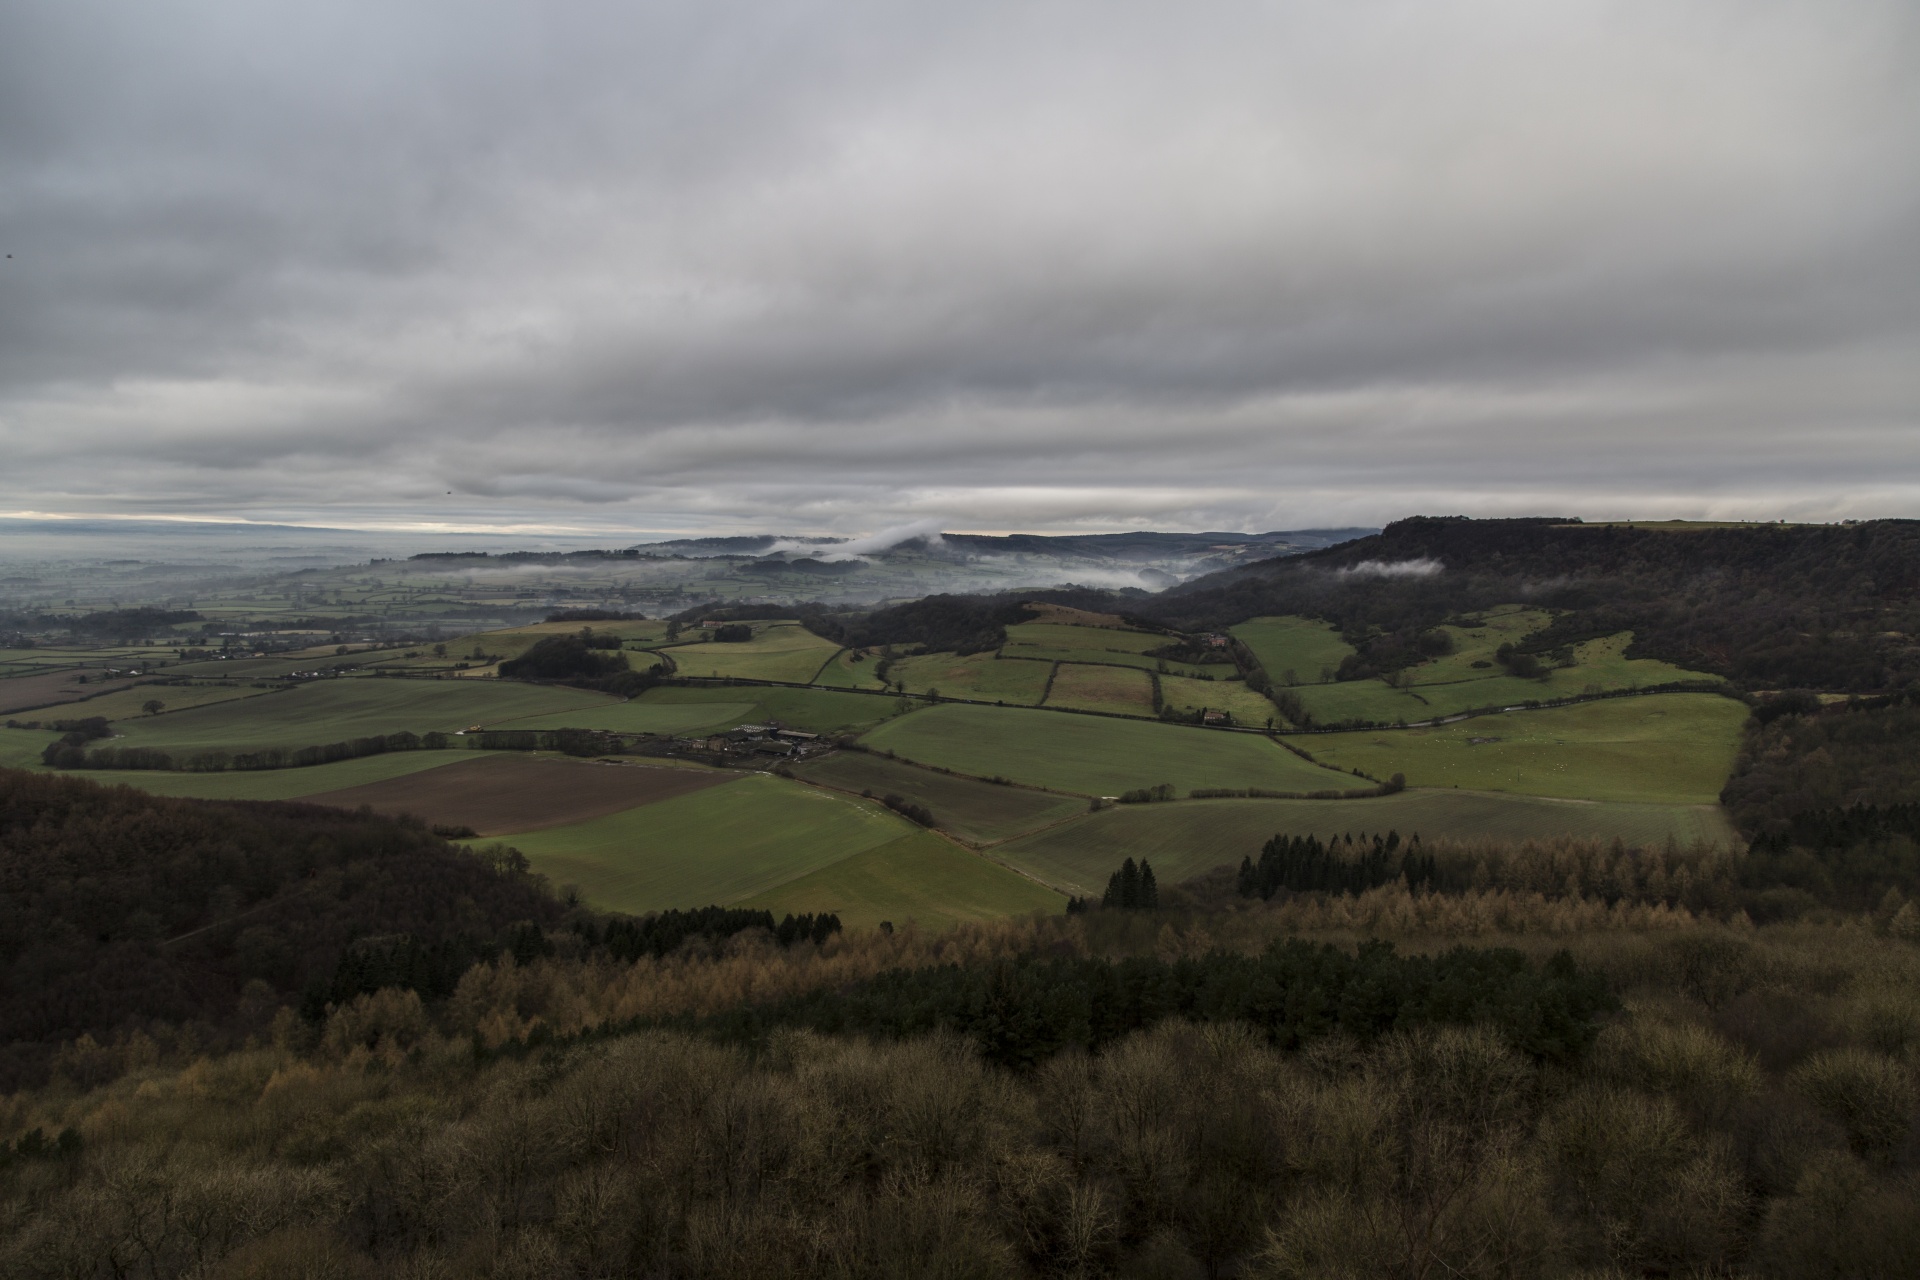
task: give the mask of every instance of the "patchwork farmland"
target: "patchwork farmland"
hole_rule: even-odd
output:
[[[1172,879],[1236,860],[1277,830],[1396,829],[1437,838],[1476,832],[1523,838],[1580,835],[1636,842],[1732,838],[1714,800],[1729,770],[1746,711],[1737,701],[1704,692],[1584,699],[1702,679],[1681,667],[1627,655],[1631,633],[1588,638],[1556,651],[1535,671],[1504,657],[1552,622],[1549,612],[1508,605],[1444,624],[1445,650],[1385,677],[1338,678],[1357,650],[1324,620],[1256,617],[1221,637],[1149,631],[1113,616],[1038,605],[996,648],[964,654],[882,646],[846,647],[789,619],[671,626],[661,621],[558,622],[474,633],[400,654],[350,651],[160,664],[157,670],[79,686],[61,656],[24,651],[0,691],[84,693],[0,733],[0,763],[29,768],[84,710],[109,724],[100,747],[241,753],[397,735],[445,734],[448,749],[397,750],[307,767],[205,773],[101,769],[89,776],[170,795],[231,799],[295,799],[395,813],[513,843],[550,879],[598,908],[632,911],[738,902],[938,926],[1058,906],[1061,893],[1089,893],[1121,857],[1148,857]],[[586,634],[655,673],[651,686],[618,693],[498,678],[498,666],[548,639]],[[618,764],[563,758],[550,743],[569,733]],[[1156,790],[1163,803],[1113,805],[1100,799]],[[1487,706],[1516,709],[1427,726]],[[1344,732],[1297,732],[1308,725],[1366,725]],[[1241,798],[1190,799],[1193,792],[1241,792]],[[511,737],[516,750],[472,750]],[[1279,799],[1265,793],[1369,798]],[[1408,789],[1380,795],[1397,774]]]

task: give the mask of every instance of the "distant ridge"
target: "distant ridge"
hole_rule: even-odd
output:
[[[1302,551],[1322,549],[1380,533],[1379,529],[1357,527],[1250,533],[1222,531],[1175,533],[1142,530],[1107,534],[1026,534],[994,535],[945,533],[904,538],[893,546],[921,551],[935,544],[981,554],[1014,553],[1128,558],[1128,552],[1150,556],[1199,555],[1235,548]],[[790,557],[803,557],[816,549],[824,553],[858,538],[753,535],[690,538],[635,544],[628,549],[644,553],[702,556],[733,555],[760,556],[779,550]],[[885,554],[863,550],[861,554]]]

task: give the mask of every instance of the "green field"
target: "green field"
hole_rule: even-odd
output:
[[[839,645],[792,623],[754,624],[754,635],[750,641],[730,643],[707,642],[675,646],[667,650],[681,675],[699,677],[719,676],[781,681],[805,684],[812,681],[839,649]]]
[[[1424,840],[1478,838],[1515,841],[1566,836],[1658,844],[1670,836],[1683,845],[1697,839],[1727,843],[1734,834],[1718,806],[1593,803],[1460,791],[1411,790],[1391,796],[1356,800],[1315,801],[1222,799],[1117,807],[995,847],[995,855],[1076,896],[1097,893],[1125,857],[1149,858],[1162,884],[1182,880],[1220,865],[1237,865],[1244,855],[1258,857],[1260,846],[1274,834],[1316,834],[1398,831],[1404,838],[1418,832]]]
[[[394,663],[434,667],[442,667],[453,661],[472,661],[475,650],[493,659],[506,660],[521,656],[540,640],[557,635],[575,635],[588,626],[596,633],[617,635],[630,646],[640,645],[651,646],[664,642],[667,623],[663,620],[638,619],[584,623],[576,622],[542,623],[506,629],[466,634],[444,642],[446,649],[445,657],[432,656],[432,642],[416,647],[424,652],[413,660],[404,657],[405,651],[390,651],[382,665]],[[633,665],[643,668],[648,659],[636,659]]]
[[[1040,661],[1001,660],[992,652],[961,656],[948,653],[923,655],[897,660],[889,670],[889,679],[903,682],[910,692],[937,690],[944,696],[1028,705],[1039,702],[1053,664]]]
[[[1332,625],[1315,619],[1287,616],[1258,618],[1233,626],[1231,634],[1246,645],[1276,684],[1286,683],[1285,672],[1292,669],[1301,685],[1318,682],[1323,668],[1337,668],[1342,660],[1354,652]]]
[[[929,808],[941,829],[973,844],[985,844],[1007,839],[1086,811],[1086,803],[1079,799],[943,774],[869,753],[843,751],[800,765],[795,772],[802,779],[853,792],[871,791],[876,796],[895,794]]]
[[[877,689],[883,686],[877,673],[880,660],[858,654],[855,650],[847,649],[842,651],[820,671],[814,682],[821,687]]]
[[[1120,666],[1146,671],[1161,671],[1184,676],[1196,676],[1234,672],[1231,666],[1202,666],[1171,662],[1141,653],[1087,648],[1060,648],[1033,646],[1008,646],[999,652],[1006,660],[1018,659],[1035,662],[1066,662]],[[1164,637],[1158,637],[1164,642],[1170,642]]]
[[[1456,686],[1427,686],[1416,693],[1393,688],[1376,679],[1299,686],[1290,690],[1313,716],[1315,725],[1334,725],[1358,720],[1383,723],[1414,722],[1483,705],[1505,705],[1546,696],[1543,687],[1534,682],[1509,680],[1482,680]],[[1497,686],[1507,682],[1517,687],[1503,690]]]
[[[1164,705],[1176,711],[1188,713],[1204,709],[1227,711],[1238,725],[1262,727],[1272,720],[1278,723],[1280,716],[1273,703],[1238,680],[1221,680],[1207,681],[1167,675],[1159,677]]]
[[[751,702],[751,711],[731,723],[778,720],[785,726],[818,733],[865,729],[901,712],[899,698],[815,688],[804,689],[746,686],[663,686],[648,691],[635,701],[642,707],[684,707]]]
[[[177,686],[141,685],[85,701],[30,714],[35,717],[58,718],[75,718],[102,716],[113,721],[145,717],[144,704],[150,700],[160,700],[165,706],[164,715],[198,707],[263,695],[271,690],[258,689],[250,683],[230,685],[221,683]]]
[[[1008,649],[1034,648],[1091,654],[1106,652],[1138,654],[1174,643],[1174,639],[1166,635],[1139,631],[1048,622],[1014,624],[1006,629]]]
[[[1409,687],[1395,688],[1378,679],[1327,684],[1304,684],[1293,691],[1321,725],[1358,720],[1413,723],[1470,710],[1517,705],[1712,677],[1655,660],[1626,658],[1623,653],[1633,638],[1628,631],[1573,646],[1574,666],[1551,668],[1543,678],[1523,679],[1507,674],[1493,656],[1500,644],[1512,642],[1544,625],[1550,619],[1544,612],[1513,610],[1489,615],[1482,626],[1442,628],[1455,638],[1456,652],[1409,669],[1404,675]]]
[[[0,767],[24,768],[37,766],[47,746],[57,741],[61,735],[50,731],[28,730],[13,730],[0,728]]]
[[[87,770],[63,771],[62,776],[80,777],[104,785],[125,785],[157,795],[202,799],[287,800],[387,780],[474,758],[473,753],[463,750],[395,752],[303,768],[209,773]]]
[[[835,912],[847,927],[872,927],[884,920],[900,925],[912,920],[923,929],[942,930],[964,921],[996,918],[1038,911],[1056,914],[1065,906],[1063,896],[998,863],[960,848],[923,830],[860,852],[746,900],[742,905],[767,908],[775,914]]]
[[[739,902],[863,851],[911,834],[917,829],[876,802],[851,799],[766,774],[745,774],[738,781],[587,822],[514,836],[513,841],[556,885],[577,885],[587,903],[602,909],[636,912]]]
[[[644,698],[517,719],[494,726],[503,729],[540,729],[579,728],[652,735],[697,736],[722,732],[738,724],[755,722],[766,717],[758,702],[741,699],[740,695],[757,692],[749,687],[725,690],[733,696],[730,700],[677,703],[647,702]]]
[[[1146,670],[1165,670],[1189,676],[1203,669],[1147,657],[1147,652],[1176,642],[1174,637],[1162,634],[1051,622],[1016,624],[1005,629],[1008,639],[1001,652],[1006,658],[1128,666]]]
[[[1738,701],[1709,694],[1658,694],[1617,698],[1565,707],[1482,716],[1434,728],[1352,732],[1300,737],[1296,740],[1320,761],[1341,768],[1358,767],[1379,777],[1402,771],[1411,786],[1507,791],[1582,799],[1686,804],[1713,803],[1730,772],[1748,710]]]
[[[1085,795],[1114,795],[1167,782],[1180,791],[1210,787],[1303,791],[1366,785],[1310,765],[1258,735],[1216,731],[1144,721],[1032,710],[945,704],[896,719],[867,734],[863,741],[876,750],[891,750],[909,759],[983,777],[999,776]]]
[[[1130,668],[1063,663],[1057,667],[1045,705],[1108,712],[1116,714],[1149,717],[1154,715],[1152,680],[1146,672]]]
[[[370,678],[341,678],[310,683],[257,699],[227,702],[166,715],[123,721],[116,727],[122,736],[102,745],[197,749],[249,750],[272,747],[295,748],[393,732],[451,731],[547,713],[603,707],[612,703],[606,696],[568,688],[489,680],[426,680]]]
[[[200,679],[249,681],[284,678],[296,671],[310,671],[317,668],[330,669],[338,665],[365,667],[386,659],[399,657],[405,650],[364,650],[336,656],[330,652],[322,656],[303,654],[290,656],[282,655],[260,658],[211,659],[167,665],[158,669],[164,676]]]
[[[1453,644],[1453,652],[1420,664],[1410,670],[1410,677],[1415,684],[1449,683],[1500,674],[1501,670],[1495,663],[1495,652],[1504,644],[1518,645],[1529,635],[1550,625],[1554,616],[1551,612],[1508,605],[1489,610],[1469,625],[1446,625],[1437,629],[1449,636]]]

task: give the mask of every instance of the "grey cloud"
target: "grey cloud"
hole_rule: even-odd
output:
[[[1785,516],[1920,513],[1920,24],[1907,4],[1856,2],[1222,4],[1198,10],[1140,3],[505,4],[262,6],[80,0],[20,8],[0,59],[0,374],[0,508],[361,520],[861,532],[884,527],[1278,527],[1387,519],[1411,510]]]

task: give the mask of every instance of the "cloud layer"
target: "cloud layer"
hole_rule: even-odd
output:
[[[739,4],[434,2],[305,6],[77,0],[13,9],[0,61],[0,370],[0,509],[665,531],[1309,526],[1436,512],[1778,516],[1920,514],[1920,25],[1910,3],[1845,0],[1530,4],[1520,0],[1147,4],[1118,0],[913,6],[867,0],[743,0]]]

